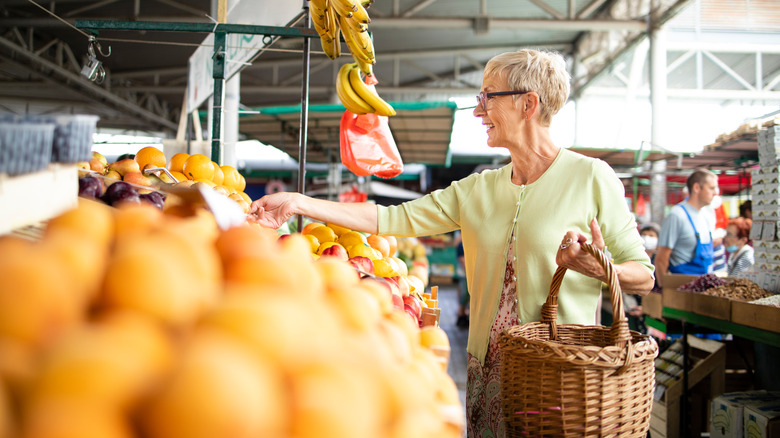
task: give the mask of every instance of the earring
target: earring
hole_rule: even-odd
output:
[[[525,118],[527,121],[528,117],[528,114],[525,114]]]

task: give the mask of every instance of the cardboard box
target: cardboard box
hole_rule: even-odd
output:
[[[663,306],[685,311],[693,311],[694,306],[693,302],[695,293],[678,291],[677,288],[691,281],[695,280],[699,276],[676,274],[666,274],[663,280]]]
[[[735,392],[722,394],[715,398],[711,403],[710,426],[710,437],[715,438],[743,438],[744,434],[743,413],[745,406],[750,404],[763,403],[775,399],[779,394],[762,391]]]
[[[662,317],[663,301],[662,303],[663,297],[661,293],[652,292],[642,298],[642,305],[643,313],[653,318],[657,319],[661,319]]]
[[[693,312],[702,315],[722,320],[729,321],[731,317],[731,306],[732,300],[726,298],[699,293],[695,293],[693,299]]]
[[[761,404],[752,404],[746,405],[744,409],[743,422],[744,429],[743,436],[746,438],[775,438],[780,437],[780,398],[773,401]]]
[[[780,333],[780,308],[772,306],[762,305],[739,301],[733,301],[731,307],[731,321],[738,324],[774,332]]]

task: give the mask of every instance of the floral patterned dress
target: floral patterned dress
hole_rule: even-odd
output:
[[[467,394],[466,398],[467,430],[468,438],[483,438],[504,437],[506,433],[500,401],[500,367],[498,341],[500,333],[505,329],[518,324],[518,317],[516,291],[516,280],[514,266],[513,236],[510,240],[510,244],[507,256],[504,284],[500,300],[498,313],[492,326],[489,343],[484,365],[474,356],[468,353],[467,370]]]

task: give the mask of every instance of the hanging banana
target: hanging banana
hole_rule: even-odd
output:
[[[394,108],[378,95],[374,86],[368,86],[360,76],[360,70],[357,63],[349,64],[348,77],[351,87],[358,96],[375,110],[371,112],[376,114],[390,117],[396,114]]]
[[[352,17],[353,13],[357,11],[357,4],[356,0],[331,0],[331,2],[340,16],[346,17],[348,18]]]
[[[357,32],[345,22],[346,18],[340,15],[339,18],[339,23],[346,43],[356,61],[371,64],[375,64],[375,59],[373,51],[373,45],[370,38],[366,32]],[[363,72],[366,74],[372,74],[369,72]],[[360,38],[359,42],[356,38]]]
[[[347,110],[355,114],[360,114],[373,113],[375,109],[356,93],[351,84],[349,76],[350,72],[356,64],[346,64],[341,67],[337,76],[336,89],[338,97]]]

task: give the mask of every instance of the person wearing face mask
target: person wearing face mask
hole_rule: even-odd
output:
[[[754,257],[754,250],[749,244],[749,235],[752,224],[752,220],[741,217],[738,217],[731,220],[727,228],[727,233],[724,240],[729,256],[727,264],[728,268],[728,276],[732,276],[740,272],[746,271],[752,267],[755,262]]]
[[[660,228],[657,224],[653,223],[647,223],[640,228],[640,235],[643,241],[644,247],[647,254],[651,259],[651,261],[653,260],[657,247]]]

